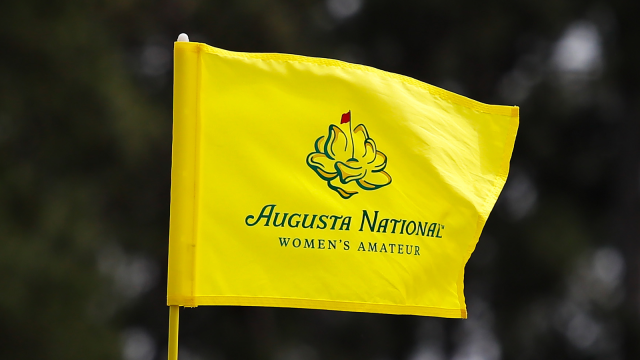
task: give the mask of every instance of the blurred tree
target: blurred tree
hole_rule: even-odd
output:
[[[0,14],[0,45],[3,49],[0,65],[0,149],[2,168],[0,180],[0,262],[2,295],[0,299],[0,357],[10,359],[112,359],[120,356],[116,323],[113,318],[117,298],[108,290],[107,273],[99,273],[96,260],[105,247],[136,243],[129,239],[162,239],[167,227],[157,220],[152,224],[144,221],[152,214],[165,208],[154,201],[164,202],[168,187],[168,165],[170,135],[170,111],[151,106],[148,95],[133,82],[126,64],[126,54],[118,38],[111,34],[108,15],[115,10],[103,5],[70,1],[4,2]],[[165,245],[162,241],[154,244],[158,252],[163,252]],[[130,223],[121,219],[137,214]],[[141,188],[146,188],[144,195],[136,196]],[[164,174],[164,180],[153,179]]]
[[[193,40],[236,51],[283,52],[342,59],[401,73],[484,102],[521,105],[521,122],[510,177],[467,269],[466,290],[470,317],[467,321],[288,309],[208,307],[182,311],[181,359],[489,359],[640,359],[640,258],[640,158],[638,42],[640,27],[634,17],[640,5],[630,1],[437,1],[332,0],[142,1],[31,1],[7,1],[0,6],[0,144],[0,270],[0,357],[38,359],[102,359],[148,360],[165,358],[167,319],[165,288],[171,146],[171,44],[179,32],[187,32]]]

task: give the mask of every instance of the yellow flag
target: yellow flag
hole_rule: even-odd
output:
[[[168,304],[186,306],[213,305],[268,306],[467,318],[463,286],[464,269],[506,179],[519,120],[518,107],[487,105],[401,75],[339,61],[291,55],[230,52],[198,43],[176,42],[175,49],[174,130],[168,286]]]

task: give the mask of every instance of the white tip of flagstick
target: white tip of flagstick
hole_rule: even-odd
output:
[[[178,37],[177,41],[180,42],[189,42],[189,38],[187,34],[183,33],[181,33]]]

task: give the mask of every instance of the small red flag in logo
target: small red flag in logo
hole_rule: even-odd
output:
[[[349,110],[349,112],[342,114],[341,120],[341,124],[347,123],[350,122],[351,118],[351,113]]]

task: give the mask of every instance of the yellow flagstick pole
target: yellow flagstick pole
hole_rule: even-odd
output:
[[[178,340],[179,318],[179,306],[175,305],[170,305],[169,324],[169,333],[168,356],[168,360],[178,360]],[[178,37],[177,42],[189,42],[188,34],[182,33]]]
[[[178,339],[179,317],[179,306],[175,305],[170,306],[169,325],[169,341],[168,356],[168,360],[178,360]]]

